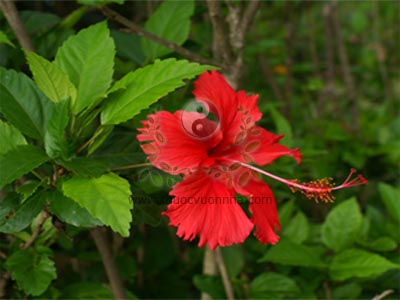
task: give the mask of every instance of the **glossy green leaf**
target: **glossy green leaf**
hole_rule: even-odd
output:
[[[15,46],[3,31],[0,30],[0,43],[4,43],[14,48],[15,48]]]
[[[70,116],[70,102],[68,98],[56,104],[55,103],[53,113],[49,121],[45,134],[45,145],[46,153],[52,158],[57,158],[61,157],[64,158],[68,156],[68,145],[65,136],[65,131],[64,131],[68,124]]]
[[[339,251],[353,244],[360,230],[362,221],[362,216],[359,207],[355,198],[351,198],[342,202],[333,208],[328,215],[322,227],[322,240],[328,247],[336,251]]]
[[[259,261],[262,262],[271,262],[279,264],[295,266],[314,267],[324,267],[324,263],[322,262],[318,253],[314,250],[308,246],[304,245],[297,244],[286,239],[282,239],[276,245],[272,246],[267,252]]]
[[[367,243],[366,244],[365,246],[372,250],[379,251],[379,252],[392,251],[396,249],[399,246],[397,242],[392,238],[387,236],[384,236],[376,239],[371,242]]]
[[[27,173],[44,163],[50,159],[40,148],[30,145],[20,145],[15,147],[14,151],[9,151],[0,158],[0,188],[4,187],[7,184]]]
[[[193,14],[194,10],[194,0],[181,1],[167,0],[159,5],[156,10],[147,21],[145,25],[146,30],[164,39],[175,43],[181,45],[185,42],[188,37],[190,29],[190,18]],[[174,51],[155,42],[145,38],[142,38],[142,50],[150,60],[160,57],[173,52]]]
[[[345,280],[353,277],[364,278],[376,277],[391,269],[400,268],[400,265],[396,264],[377,254],[357,249],[348,249],[338,254],[334,257],[330,266],[330,276],[335,280]]]
[[[255,278],[250,284],[249,289],[250,299],[281,299],[285,296],[296,295],[300,290],[295,281],[284,275],[270,272],[271,273],[263,273]]]
[[[129,73],[120,80],[115,83],[108,93],[113,93],[109,98],[105,107],[101,115],[101,120],[102,124],[118,124],[127,120],[135,116],[142,110],[148,107],[164,96],[185,84],[183,80],[192,78],[197,75],[205,71],[213,68],[212,66],[202,65],[195,63],[191,63],[185,60],[178,60],[171,58],[172,59],[158,60],[153,64]]]
[[[0,119],[0,156],[13,149],[17,146],[19,145],[23,145],[27,144],[25,137],[13,126],[5,122]]]
[[[41,212],[45,205],[46,201],[46,193],[42,192],[39,192],[27,199],[23,204],[18,206],[14,209],[12,214],[10,218],[6,219],[0,220],[0,232],[8,233],[12,233],[19,232],[28,227],[36,216]]]
[[[309,225],[306,216],[300,210],[291,220],[289,224],[285,227],[284,228],[283,235],[287,237],[292,241],[300,244],[305,241],[308,237],[310,229],[309,230]]]
[[[77,92],[75,86],[71,82],[68,77],[56,64],[49,61],[33,52],[25,51],[28,63],[30,68],[33,75],[34,80],[38,86],[49,99],[56,103],[65,100],[69,97],[74,104],[76,98]]]
[[[20,250],[13,253],[6,262],[6,266],[10,273],[12,279],[16,281],[18,285],[25,293],[36,296],[42,294],[47,289],[51,282],[53,280],[57,277],[56,270],[54,263],[48,256],[47,254],[36,251],[33,249],[29,249],[25,250]]]
[[[384,183],[380,183],[379,186],[379,190],[380,194],[388,212],[392,217],[392,218],[400,224],[400,191],[399,189]]]
[[[76,202],[65,196],[59,191],[53,191],[48,198],[50,202],[49,208],[52,214],[56,215],[59,219],[69,224],[80,227],[90,227],[99,226],[103,224],[97,219],[92,217],[86,209],[82,207]]]
[[[0,111],[8,120],[12,124],[23,133],[35,139],[43,139],[45,130],[49,118],[52,112],[52,103],[37,87],[31,79],[24,74],[16,72],[13,70],[5,70],[4,68],[0,68]]]
[[[130,222],[132,221],[131,211],[133,204],[130,198],[131,194],[129,182],[113,173],[109,173],[98,178],[73,177],[63,183],[62,188],[65,195],[70,198],[89,211],[92,216],[97,218],[105,224],[110,226],[114,231],[118,232],[125,237],[129,235]]]
[[[87,107],[95,105],[100,101],[111,84],[112,79],[115,51],[114,42],[110,36],[106,22],[101,22],[82,30],[77,34],[71,37],[58,49],[55,60],[55,64],[61,68],[68,76],[77,89],[77,98],[75,103],[73,103],[73,113],[77,114]]]

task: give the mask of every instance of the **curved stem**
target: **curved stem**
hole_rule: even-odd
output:
[[[112,291],[116,299],[127,299],[124,286],[117,267],[115,263],[114,258],[112,254],[110,246],[110,242],[109,242],[104,228],[96,227],[90,230],[91,235],[94,241],[101,256],[104,267],[111,285]]]

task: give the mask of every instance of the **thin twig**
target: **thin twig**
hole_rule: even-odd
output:
[[[226,294],[228,300],[234,300],[234,293],[232,285],[229,278],[225,264],[222,253],[220,248],[215,249],[215,257],[219,272],[222,278],[223,283]]]
[[[37,237],[38,237],[43,226],[48,217],[50,216],[48,212],[44,209],[41,214],[40,218],[36,227],[32,234],[26,242],[19,247],[22,249],[26,249],[31,246]]]
[[[0,9],[3,13],[15,35],[22,48],[26,49],[30,51],[35,51],[33,46],[32,41],[27,31],[25,26],[22,22],[17,10],[13,1],[0,0]]]
[[[154,34],[143,29],[139,26],[129,20],[115,11],[103,5],[100,9],[104,15],[110,19],[115,21],[123,25],[133,32],[140,36],[142,36],[151,40],[170,49],[171,49],[185,57],[193,61],[203,64],[207,64],[217,66],[219,65],[216,62],[210,59],[205,58],[199,55],[198,54],[180,46],[173,42],[164,39]]]
[[[110,244],[108,239],[104,228],[96,227],[90,230],[91,235],[94,241],[101,256],[103,264],[109,280],[111,287],[113,293],[116,299],[127,299],[124,286],[117,267],[115,263],[114,258],[111,251]]]
[[[385,298],[387,296],[393,293],[395,291],[393,290],[387,290],[378,295],[374,296],[375,297],[371,299],[373,300],[381,300]]]

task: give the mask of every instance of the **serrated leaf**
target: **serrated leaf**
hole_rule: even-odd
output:
[[[29,180],[25,181],[20,185],[16,188],[16,191],[23,196],[22,201],[22,203],[36,191],[42,183],[41,181],[35,180]]]
[[[20,145],[15,147],[15,149],[4,154],[0,159],[0,188],[4,187],[7,184],[27,173],[44,163],[50,159],[40,148],[30,145]]]
[[[330,276],[335,280],[345,280],[352,277],[365,278],[376,277],[391,269],[400,268],[400,265],[396,264],[377,254],[357,249],[348,249],[338,254],[334,257],[330,266]]]
[[[278,243],[270,248],[267,252],[259,261],[262,262],[273,262],[279,264],[295,266],[314,267],[324,267],[324,263],[322,262],[318,253],[308,246],[304,245],[297,244],[286,239],[282,239]]]
[[[384,183],[380,183],[379,186],[379,191],[386,208],[388,212],[393,218],[396,222],[400,224],[400,189],[396,188]]]
[[[114,231],[118,232],[123,236],[129,236],[130,223],[132,219],[130,210],[134,207],[130,198],[131,194],[129,182],[113,173],[109,173],[97,178],[74,177],[62,183],[62,188],[65,195],[75,201],[80,205],[88,210],[93,217],[97,218],[105,224],[110,226]]]
[[[55,60],[55,64],[61,68],[68,76],[77,89],[77,97],[76,101],[73,105],[73,113],[77,114],[87,107],[96,105],[102,98],[109,87],[112,80],[115,51],[114,43],[109,33],[106,22],[101,22],[82,30],[77,34],[71,37],[58,49]]]
[[[99,220],[92,217],[86,209],[82,207],[76,202],[69,198],[65,196],[59,191],[55,191],[50,194],[48,198],[50,202],[49,208],[52,214],[54,214],[61,220],[69,224],[80,227],[91,227],[103,225]]]
[[[194,2],[191,0],[182,1],[168,0],[159,5],[155,11],[146,22],[145,27],[146,30],[164,39],[175,43],[181,45],[185,42],[188,37],[190,29],[190,18],[193,14],[194,10]],[[174,51],[155,42],[145,38],[142,38],[142,50],[150,60],[160,57],[173,52]]]
[[[54,263],[46,254],[38,252],[33,249],[29,249],[25,250],[20,250],[13,253],[8,259],[6,263],[6,267],[10,273],[12,278],[25,293],[36,296],[41,294],[46,291],[52,280],[53,280],[57,277],[56,270]]]
[[[45,130],[49,118],[52,112],[52,103],[37,87],[31,79],[24,74],[2,68],[0,68],[0,111],[7,119],[12,124],[23,133],[30,137],[37,139],[43,139]]]
[[[38,86],[49,99],[56,103],[66,99],[69,97],[74,104],[76,98],[77,92],[75,87],[69,79],[67,75],[55,64],[38,55],[33,52],[25,51],[28,63],[31,71],[33,75],[34,80]]]
[[[27,144],[25,137],[13,126],[9,124],[8,124],[0,119],[0,156],[13,149],[17,146],[19,145],[23,145]]]
[[[4,43],[14,48],[15,48],[15,46],[3,31],[0,30],[0,43]]]
[[[60,102],[55,104],[52,115],[47,126],[45,134],[45,145],[46,153],[52,158],[66,158],[68,155],[68,147],[67,142],[65,138],[65,133],[64,131],[68,124],[70,115],[69,114],[70,102],[68,98]]]
[[[308,237],[309,233],[309,225],[306,216],[300,211],[291,219],[290,223],[284,228],[283,235],[287,237],[292,241],[300,244],[305,241]]]
[[[183,80],[190,79],[199,74],[207,70],[214,69],[214,67],[206,65],[200,65],[196,63],[191,63],[185,60],[178,60],[171,58],[172,59],[158,60],[153,64],[129,73],[120,80],[115,83],[108,93],[118,92],[110,96],[101,114],[101,120],[102,124],[118,124],[127,120],[135,116],[142,110],[148,107],[164,96],[185,84]]]
[[[322,241],[332,250],[339,251],[353,244],[360,230],[362,222],[362,216],[359,207],[355,198],[351,198],[339,204],[330,211],[322,227]]]
[[[271,273],[264,273],[256,277],[250,284],[249,288],[250,298],[253,299],[281,299],[285,296],[294,295],[300,292],[300,290],[295,281],[284,275],[270,272]]]
[[[20,205],[12,212],[11,216],[7,219],[0,220],[0,232],[7,233],[13,233],[21,231],[30,225],[32,221],[40,212],[44,208],[46,201],[46,194],[42,192],[41,193],[37,193],[29,198],[21,205]]]

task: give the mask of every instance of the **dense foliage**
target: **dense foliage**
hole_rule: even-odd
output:
[[[136,138],[141,120],[154,111],[181,109],[193,98],[191,80],[206,70],[228,70],[213,47],[215,28],[210,22],[209,3],[201,1],[121,1],[81,0],[77,2],[61,1],[18,1],[16,7],[31,41],[31,49],[23,48],[14,28],[5,19],[7,8],[2,1],[0,19],[0,293],[0,298],[20,299],[110,299],[116,295],[113,275],[106,274],[104,251],[111,254],[128,298],[199,298],[202,291],[215,299],[227,298],[226,278],[237,299],[369,299],[386,292],[386,299],[399,297],[400,190],[398,186],[400,135],[400,120],[398,116],[400,48],[399,4],[394,1],[332,2],[272,1],[261,2],[249,27],[243,48],[232,54],[241,57],[239,88],[260,95],[259,105],[263,115],[260,125],[286,137],[281,142],[288,147],[300,148],[303,154],[302,164],[298,165],[290,159],[282,158],[265,169],[287,178],[298,178],[304,181],[333,176],[339,184],[351,168],[357,168],[369,181],[369,185],[336,192],[334,204],[316,203],[299,194],[294,194],[282,184],[265,178],[276,196],[282,228],[280,242],[274,246],[261,244],[252,235],[245,243],[221,249],[227,276],[203,274],[204,248],[180,240],[161,213],[170,201],[169,191],[180,178],[166,174],[148,164]],[[245,10],[250,1],[218,2],[223,16]],[[174,47],[168,47],[140,33],[140,28],[172,43]],[[139,29],[129,28],[120,19],[111,17],[110,12],[118,12]]]

